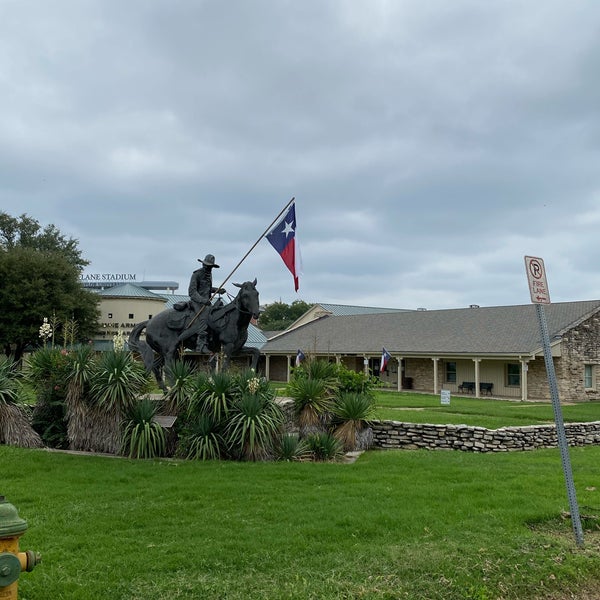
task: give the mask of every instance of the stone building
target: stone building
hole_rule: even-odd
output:
[[[338,362],[353,370],[379,375],[384,383],[395,390],[412,389],[436,394],[443,389],[456,393],[542,401],[550,399],[541,338],[534,305],[529,305],[441,310],[429,311],[424,310],[338,316],[327,314],[270,338],[263,347],[265,376],[270,380],[287,381],[298,350],[306,355]],[[549,304],[545,308],[560,396],[563,401],[600,400],[600,300]],[[379,366],[383,347],[392,355],[387,371],[379,374]]]

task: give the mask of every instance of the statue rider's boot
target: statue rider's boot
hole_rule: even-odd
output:
[[[198,335],[196,343],[196,352],[198,352],[202,354],[210,354],[210,350],[208,347],[207,343],[206,336],[204,336]]]

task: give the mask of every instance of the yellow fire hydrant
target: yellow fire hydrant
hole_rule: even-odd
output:
[[[41,562],[41,554],[31,551],[19,552],[19,539],[27,529],[27,522],[20,518],[15,507],[6,500],[4,496],[0,495],[0,600],[16,600],[18,596],[18,579],[22,571],[32,571],[35,566]]]

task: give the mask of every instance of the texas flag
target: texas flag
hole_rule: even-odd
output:
[[[296,227],[295,202],[293,202],[280,220],[271,230],[266,236],[268,240],[280,255],[288,269],[292,273],[294,280],[295,292],[299,290],[299,278],[302,273],[302,261],[298,241],[296,238]]]
[[[305,360],[305,356],[303,352],[299,349],[298,349],[295,361],[295,365],[298,366]]]
[[[384,348],[383,347],[382,353],[380,369],[380,372],[384,372],[391,357],[390,353]]]

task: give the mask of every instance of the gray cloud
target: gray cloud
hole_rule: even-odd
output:
[[[291,196],[295,196],[304,270],[299,295],[294,294],[290,274],[266,241],[261,241],[233,278],[258,278],[262,301],[304,300],[417,308],[528,303],[523,257],[527,253],[545,257],[553,301],[600,298],[598,259],[600,119],[597,115],[600,8],[588,3],[446,2],[252,2],[132,1],[125,3],[60,0],[48,6],[26,0],[3,3],[0,38],[0,209],[15,215],[25,212],[77,238],[94,271],[135,272],[147,279],[175,279],[184,291],[197,258],[214,252],[226,277]]]

